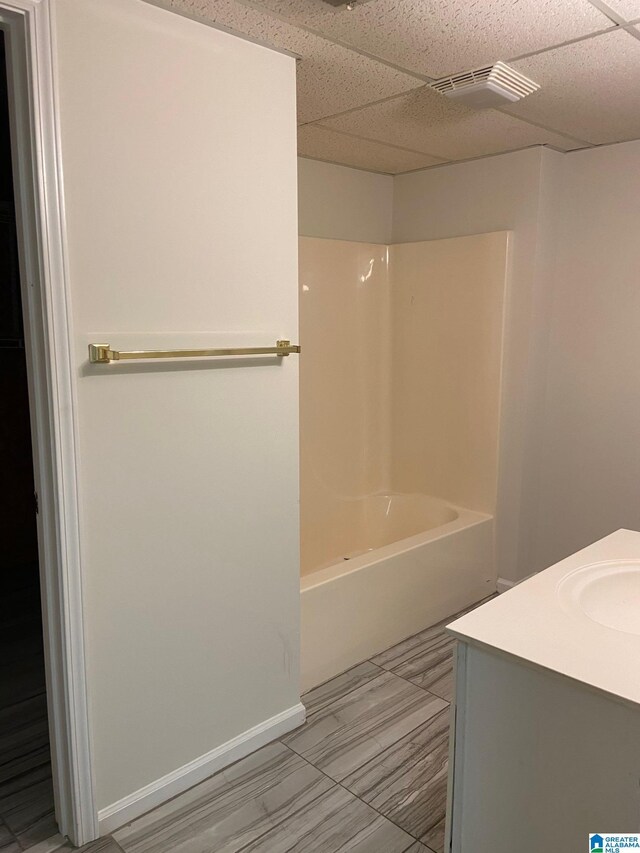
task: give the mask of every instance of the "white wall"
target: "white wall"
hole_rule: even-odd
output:
[[[297,358],[251,364],[191,363],[87,366],[87,344],[91,339],[126,348],[272,344],[279,337],[297,338],[297,257],[295,122],[295,60],[136,0],[54,0],[73,329],[76,337],[82,553],[95,785],[100,810],[298,705],[299,612]]]
[[[527,372],[523,374],[520,385],[523,390],[519,397],[528,401],[523,445],[521,475],[522,485],[520,497],[519,522],[517,529],[517,553],[514,558],[514,570],[505,572],[504,577],[515,579],[523,578],[535,571],[557,561],[563,554],[543,565],[538,564],[535,557],[537,531],[536,524],[540,471],[540,457],[546,422],[545,403],[546,399],[549,352],[549,332],[552,321],[555,269],[556,226],[558,211],[557,196],[567,156],[550,150],[542,150],[539,187],[538,208],[537,245],[534,270],[535,284],[532,296],[530,318],[531,338]]]
[[[555,196],[555,267],[546,388],[538,454],[534,461],[539,472],[538,480],[529,482],[536,511],[533,515],[532,567],[541,568],[620,527],[640,530],[640,173],[640,141],[577,152],[562,158],[561,179],[551,182]]]
[[[299,204],[299,232],[301,236],[386,244],[391,242],[393,199],[393,177],[303,158],[298,158]]]

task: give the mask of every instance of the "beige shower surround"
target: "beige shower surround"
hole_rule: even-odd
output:
[[[364,511],[364,496],[384,493],[429,495],[471,510],[494,514],[496,499],[503,327],[509,232],[493,233],[391,246],[303,237],[300,241],[301,443],[301,574],[311,572],[372,548]]]

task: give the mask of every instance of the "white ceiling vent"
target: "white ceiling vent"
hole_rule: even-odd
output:
[[[503,62],[498,62],[491,66],[458,74],[437,80],[431,84],[431,88],[448,97],[473,108],[485,108],[502,106],[519,100],[539,89],[539,85]]]

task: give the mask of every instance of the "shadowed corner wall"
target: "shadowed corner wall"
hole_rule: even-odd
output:
[[[390,176],[298,157],[298,199],[299,233],[302,236],[385,244],[391,243],[392,232],[394,179]]]
[[[545,177],[544,190],[550,194],[547,247],[550,257],[547,363],[536,433],[539,437],[532,463],[536,476],[528,477],[531,534],[528,555],[533,570],[543,568],[619,528],[640,529],[640,286],[640,241],[637,236],[640,219],[640,141],[630,142],[573,152],[561,158],[561,169]]]

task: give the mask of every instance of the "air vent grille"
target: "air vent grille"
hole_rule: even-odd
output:
[[[431,84],[431,88],[443,95],[467,103],[471,106],[497,106],[505,102],[515,102],[538,90],[541,86],[501,61],[491,66],[464,72],[440,79]]]

